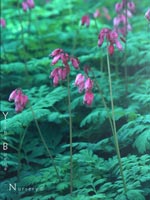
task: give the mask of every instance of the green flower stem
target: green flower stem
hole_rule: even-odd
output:
[[[124,68],[125,80],[125,90],[127,95],[128,91],[128,69],[126,64],[127,54],[127,42],[125,44],[125,52],[124,50],[125,54],[124,56],[125,64]],[[125,41],[127,41],[127,37],[128,32],[127,27],[128,26],[127,21],[127,16],[128,18],[127,13],[127,8],[128,10],[127,5],[128,2],[126,0],[125,11],[126,23],[125,21],[126,25],[125,23],[126,30],[125,31],[126,33],[125,37]]]
[[[109,82],[110,98],[111,102],[112,116],[113,130],[113,134],[115,146],[118,160],[119,164],[120,172],[122,178],[124,190],[125,193],[127,191],[126,184],[123,172],[121,157],[120,152],[118,140],[116,128],[115,118],[114,107],[113,97],[112,88],[111,74],[110,65],[108,51],[107,52],[107,60],[108,74]]]
[[[31,28],[31,22],[32,24],[31,20],[32,16],[31,17],[32,13],[32,10],[29,10],[28,15],[28,23],[27,32],[30,38],[31,32],[30,33]]]
[[[128,71],[126,63],[127,55],[127,43],[125,43],[125,52],[124,56],[125,64],[124,68],[125,80],[125,89],[127,95],[128,92]],[[127,39],[127,36],[126,37]]]
[[[18,150],[18,167],[17,174],[18,180],[19,182],[19,177],[21,166],[21,150],[24,139],[28,128],[28,126],[27,126],[24,131],[22,135],[20,135],[20,142]]]
[[[70,18],[70,28],[75,31],[74,32],[73,34],[75,35],[72,37],[72,42],[71,40],[72,46],[71,51],[71,55],[74,55],[74,51],[76,50],[77,40],[78,40],[77,37],[79,34],[79,30],[77,30],[79,29],[75,30],[74,25],[75,23],[73,18]],[[68,15],[71,16],[73,15],[72,2],[73,1],[69,0],[68,3]]]
[[[116,79],[120,78],[119,77],[119,71],[118,66],[119,60],[118,62],[118,57],[115,57],[115,71]]]
[[[103,71],[103,57],[101,58],[99,58],[100,66],[100,71],[104,72]],[[96,18],[94,18],[95,25],[96,29],[97,35],[99,35],[99,31],[98,24]],[[101,51],[102,51],[102,50],[101,49]]]
[[[103,56],[100,60],[100,71],[103,72],[104,71],[103,62]],[[101,50],[102,52],[102,49]]]
[[[70,144],[70,193],[72,196],[73,186],[73,157],[72,142],[72,134],[73,136],[72,131],[72,115],[71,106],[71,102],[70,87],[70,79],[68,74],[67,78],[68,96],[68,104],[69,120],[69,128]]]
[[[105,100],[101,89],[97,81],[95,76],[94,71],[92,71],[94,78],[94,83],[95,83],[101,98],[102,98],[102,101],[105,108],[107,112],[108,117],[112,132],[114,132],[114,129],[110,114],[109,115],[109,110],[107,104]]]
[[[24,46],[25,46],[24,39],[24,30],[22,22],[22,16],[20,10],[20,1],[18,0],[17,2],[18,14],[18,18],[20,23],[21,31],[21,41],[23,45]]]
[[[38,124],[38,122],[36,118],[32,107],[31,106],[31,111],[36,125],[39,135],[44,146],[48,154],[51,159],[53,165],[56,172],[56,174],[59,180],[61,181],[61,179],[58,172],[56,165],[54,161],[54,159],[47,145],[41,132],[40,128]]]
[[[21,30],[20,34],[21,36],[21,42],[25,50],[26,50],[25,42],[24,35],[24,31],[22,16],[20,9],[20,4],[19,0],[17,2],[18,16],[19,21]],[[29,75],[28,70],[28,69],[25,57],[20,55],[18,56],[20,56],[20,60],[23,60],[25,65],[24,64],[25,67],[25,71],[27,77]]]
[[[41,46],[41,51],[43,54],[44,57],[45,55],[45,47],[43,41],[41,39],[41,32],[40,27],[38,21],[35,21],[34,24],[34,26],[36,30],[35,36],[37,40],[37,43],[38,41],[40,48]],[[33,27],[33,25],[32,20],[30,24],[32,24]],[[30,18],[31,21],[31,15],[29,16]],[[30,35],[32,34],[31,32]],[[30,12],[32,12],[31,10]],[[28,33],[29,35],[29,32]]]

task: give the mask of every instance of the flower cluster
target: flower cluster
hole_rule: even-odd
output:
[[[27,0],[23,2],[22,3],[22,8],[24,12],[25,10],[25,12],[29,9],[33,9],[35,7],[34,0]]]
[[[82,16],[81,21],[81,25],[86,25],[84,26],[89,27],[91,19],[91,16],[96,19],[97,18],[103,15],[107,20],[110,20],[111,18],[109,14],[109,12],[107,8],[105,7],[103,7],[101,13],[99,9],[96,9],[94,13],[90,16],[91,15],[86,15]]]
[[[27,96],[23,94],[21,89],[14,89],[16,90],[12,91],[9,97],[9,101],[14,101],[15,103],[15,111],[17,112],[21,112],[24,108],[26,105],[28,101],[28,97]]]
[[[85,90],[85,93],[83,101],[85,104],[90,105],[92,104],[94,98],[94,94],[92,93],[93,83],[93,82],[88,76],[87,80],[86,77],[80,73],[76,76],[76,77],[74,85],[78,87],[79,92],[83,92],[81,91]]]
[[[118,39],[118,33],[114,30],[112,30],[108,28],[103,28],[100,32],[98,38],[98,46],[101,46],[103,44],[104,40],[105,37],[107,40],[108,43],[109,41],[108,50],[108,51],[111,56],[114,52],[114,43],[118,49],[121,50],[122,50],[122,46],[119,40]]]
[[[53,58],[51,64],[54,65],[60,60],[61,60],[62,64],[62,65],[56,68],[51,72],[50,77],[51,78],[53,78],[53,85],[56,86],[58,85],[59,81],[64,80],[65,80],[70,71],[69,61],[70,63],[71,61],[72,66],[76,69],[80,68],[79,67],[79,60],[77,58],[71,57],[66,53],[62,50],[64,49],[57,48],[59,49],[56,49],[49,55]]]
[[[109,11],[106,7],[102,7],[102,10],[101,11],[98,9],[97,8],[93,14],[93,17],[96,18],[100,17],[101,16],[102,16],[108,20],[112,19],[111,18],[110,14],[109,16]]]
[[[6,26],[6,24],[5,19],[1,18],[0,21],[0,23],[1,27],[5,28]]]
[[[96,18],[101,17],[99,16],[106,18],[107,20],[111,20],[111,15],[110,17],[109,11],[106,7],[102,7],[101,11],[98,9],[97,8],[93,14],[93,17]]]
[[[135,4],[132,2],[127,2],[127,0],[122,0],[122,2],[120,3],[116,3],[115,6],[115,10],[117,14],[118,15],[114,18],[113,22],[114,26],[114,28],[117,32],[122,34],[124,37],[127,33],[127,31],[130,31],[132,29],[131,24],[129,24],[128,18],[131,18],[133,13],[135,12]]]
[[[150,7],[145,14],[145,18],[149,21],[150,21]]]

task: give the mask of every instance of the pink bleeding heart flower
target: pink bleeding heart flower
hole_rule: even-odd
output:
[[[58,71],[60,70],[59,66],[58,68],[56,68],[51,72],[50,77],[51,78],[53,78],[53,85],[56,86],[58,85],[59,81],[59,75]]]
[[[127,23],[127,19],[125,15],[124,14],[120,14],[119,16],[120,20],[120,24],[121,23],[125,25]]]
[[[83,100],[84,104],[86,104],[90,106],[92,103],[94,98],[94,94],[90,91],[86,91],[85,96],[84,94],[84,99]]]
[[[50,56],[54,57],[58,55],[63,52],[63,50],[59,48],[58,48],[53,51],[52,52],[50,55]]]
[[[65,80],[67,76],[70,72],[70,67],[66,65],[63,69],[62,74],[62,80]]]
[[[123,8],[123,4],[121,3],[116,3],[115,6],[115,10],[118,14]]]
[[[55,75],[53,79],[53,85],[56,86],[58,85],[59,81],[59,76],[57,75]]]
[[[75,69],[79,69],[79,62],[78,58],[72,58],[71,56],[70,60],[72,64]]]
[[[15,111],[17,112],[21,112],[25,107],[28,101],[28,97],[27,96],[23,94],[21,89],[14,89],[16,90],[12,91],[9,97],[9,101],[10,101],[14,100],[15,106]]]
[[[122,51],[123,49],[121,44],[119,40],[116,40],[115,42],[116,46],[118,49],[118,50]]]
[[[96,18],[100,17],[101,14],[100,13],[99,9],[95,9],[97,10],[93,13],[93,17]]]
[[[68,74],[68,70],[67,67],[62,68],[61,66],[58,71],[58,73],[60,80],[65,80]]]
[[[114,51],[114,47],[111,43],[108,47],[108,51],[110,55],[113,55]]]
[[[116,31],[112,30],[111,32],[110,30],[108,37],[107,37],[110,42],[111,43],[115,43],[116,40],[118,40],[118,33]]]
[[[17,93],[14,99],[14,102],[17,103],[21,104],[22,106],[22,95],[23,95],[21,90],[19,89],[17,89]]]
[[[80,93],[81,92],[84,90],[85,79],[85,76],[79,73],[76,77],[74,85],[78,87]]]
[[[135,6],[134,2],[128,2],[127,4],[128,8],[131,12],[135,12]]]
[[[25,13],[28,9],[29,8],[27,2],[22,2],[22,8]]]
[[[1,27],[5,28],[6,27],[6,23],[5,19],[2,18],[1,17],[0,22]]]
[[[90,24],[90,19],[88,15],[84,15],[81,20],[81,25],[86,25],[88,27]]]
[[[62,59],[61,58],[61,54],[58,54],[55,56],[54,57],[52,60],[51,64],[54,65],[58,62],[58,60]]]
[[[145,18],[149,21],[150,21],[150,7],[145,14]]]
[[[28,101],[28,97],[21,92],[22,93],[18,93],[18,94],[14,101],[16,106],[18,106],[24,108]]]
[[[18,93],[18,89],[14,89],[16,90],[13,90],[9,96],[9,101],[12,101],[17,97]],[[19,92],[20,92],[20,91],[19,90]]]
[[[58,76],[58,72],[59,68],[55,68],[51,73],[49,77],[52,78],[54,78],[57,74]]]
[[[127,19],[128,16],[128,18],[132,18],[132,16],[133,16],[131,11],[127,9],[128,10],[124,10],[123,14],[124,12],[124,19],[125,17],[124,23],[125,21],[124,25],[126,23]],[[127,14],[127,17],[126,16]]]
[[[107,20],[111,20],[111,15],[110,17],[109,10],[105,7],[103,7],[103,9],[104,15]]]
[[[118,17],[116,17],[113,19],[113,23],[115,28],[119,26],[120,22],[120,17],[116,16]]]
[[[121,51],[122,50],[122,46],[118,39],[118,33],[116,31],[112,30],[109,35],[109,39],[110,43],[109,49],[108,49],[111,54],[111,56],[114,51],[114,47],[112,47],[114,43],[115,45],[116,43],[116,47],[119,48],[117,49]]]
[[[26,2],[29,8],[31,8],[31,9],[35,7],[34,0],[27,0]]]
[[[103,28],[100,32],[98,38],[98,46],[101,46],[103,44],[104,40],[104,38],[109,36],[110,29],[108,28]]]
[[[22,111],[24,107],[20,104],[18,103],[16,103],[15,110],[17,113]]]
[[[92,90],[93,86],[93,82],[90,78],[87,78],[86,82],[85,80],[85,86],[84,87],[86,91],[88,91]]]
[[[64,65],[66,65],[69,59],[69,55],[66,53],[62,53],[61,55],[60,53],[60,57]]]

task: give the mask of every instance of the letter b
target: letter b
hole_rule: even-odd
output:
[[[4,151],[8,150],[8,143],[3,143],[3,149]]]

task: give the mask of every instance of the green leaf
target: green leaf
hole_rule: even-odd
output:
[[[131,190],[127,191],[127,196],[129,200],[145,200],[144,196],[142,195],[140,190]]]
[[[141,133],[136,139],[133,145],[136,146],[137,150],[138,148],[139,153],[144,153],[149,150],[150,150],[150,129],[148,130],[146,130]]]

